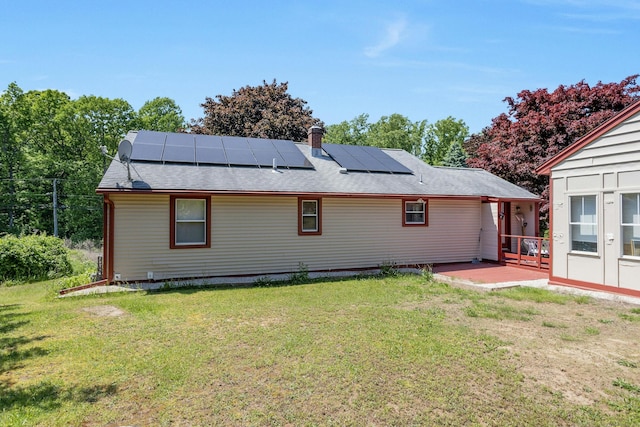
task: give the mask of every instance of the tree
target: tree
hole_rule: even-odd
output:
[[[0,232],[15,232],[19,227],[19,217],[21,213],[18,204],[18,197],[19,191],[17,179],[23,171],[27,169],[25,157],[26,143],[26,130],[30,126],[28,106],[24,93],[15,82],[9,85],[6,91],[0,95],[0,220],[6,215],[6,221],[0,222]]]
[[[165,97],[157,97],[152,100],[146,102],[139,110],[137,115],[139,124],[141,129],[162,132],[178,132],[186,127],[185,119],[179,106],[172,99]]]
[[[459,141],[455,141],[450,147],[442,162],[442,166],[453,167],[467,167],[467,156],[462,145]]]
[[[349,145],[367,145],[366,141],[371,124],[368,123],[369,115],[367,114],[361,114],[350,121],[346,121],[336,124],[327,126],[325,133],[323,136],[323,140],[329,143]]]
[[[371,125],[366,140],[366,145],[374,146],[384,148],[398,148],[409,152],[417,156],[421,154],[427,124],[426,120],[413,122],[406,117],[399,114],[393,114],[390,116],[384,116],[377,122]]]
[[[463,120],[457,120],[450,116],[446,118],[439,120],[433,124],[429,125],[427,129],[423,154],[423,160],[432,165],[440,165],[444,160],[452,145],[456,143],[462,144],[469,135],[469,129]]]
[[[544,201],[541,207],[541,220],[545,226],[548,213],[548,177],[535,174],[535,168],[637,99],[640,89],[636,82],[637,74],[624,79],[619,83],[605,83],[599,82],[593,87],[582,81],[570,86],[561,85],[551,93],[542,88],[534,91],[524,90],[519,92],[515,98],[507,97],[508,113],[504,113],[493,119],[492,124],[477,135],[473,135],[466,144],[467,152],[472,156],[468,160],[469,166],[482,168],[543,197]]]
[[[302,141],[306,139],[308,130],[312,125],[324,126],[322,122],[312,116],[312,110],[306,106],[307,102],[299,98],[293,98],[288,92],[288,82],[278,84],[275,79],[270,84],[264,81],[262,86],[246,86],[238,90],[234,89],[231,96],[217,95],[214,99],[207,97],[202,105],[206,117],[196,120],[192,120],[191,132],[197,133],[276,139],[285,139],[297,141]]]

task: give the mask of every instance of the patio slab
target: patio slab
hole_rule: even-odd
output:
[[[518,268],[513,266],[482,262],[480,263],[461,263],[437,265],[432,268],[434,273],[457,279],[461,279],[479,284],[491,284],[507,282],[536,281],[550,278],[547,270],[542,271],[531,269]]]

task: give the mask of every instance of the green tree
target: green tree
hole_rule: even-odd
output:
[[[137,116],[140,128],[146,130],[165,132],[177,132],[186,128],[186,124],[185,119],[179,106],[172,99],[165,97],[157,97],[152,100],[146,102],[138,111]]]
[[[415,122],[410,121],[408,118],[399,114],[393,114],[390,116],[384,116],[377,122],[371,125],[368,132],[366,140],[367,145],[388,148],[399,148],[417,156],[421,155],[423,141],[427,124],[426,120]]]
[[[455,141],[450,147],[442,162],[442,166],[453,167],[467,167],[467,155],[459,141]]]
[[[0,220],[0,232],[16,232],[22,225],[21,217],[22,213],[18,200],[20,189],[18,179],[24,170],[27,169],[25,156],[27,135],[25,130],[29,128],[29,112],[24,93],[14,81],[0,96]]]
[[[368,122],[369,118],[369,114],[361,114],[350,121],[346,121],[336,124],[327,126],[323,136],[323,140],[329,143],[348,145],[367,145],[367,137],[371,125]]]
[[[450,116],[449,117],[439,120],[433,124],[429,125],[426,134],[423,155],[423,160],[432,165],[441,165],[450,148],[455,142],[461,145],[469,135],[469,129],[463,120],[457,120]]]
[[[306,106],[307,102],[299,98],[293,98],[288,92],[288,82],[277,84],[275,78],[272,83],[263,82],[262,86],[246,86],[238,90],[234,89],[231,96],[217,95],[215,99],[207,97],[202,105],[206,117],[196,120],[192,120],[190,131],[194,133],[277,139],[285,139],[297,141],[302,141],[306,139],[308,129],[314,125],[323,126],[322,122],[312,116],[312,110]]]

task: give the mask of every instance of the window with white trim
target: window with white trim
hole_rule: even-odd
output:
[[[207,199],[201,198],[196,199],[182,198],[176,198],[174,207],[175,211],[175,231],[174,242],[175,246],[198,246],[207,244]]]
[[[586,195],[582,196],[570,196],[570,222],[571,244],[571,250],[575,251],[597,253],[598,249],[597,245],[598,235],[597,210],[597,195]]]
[[[621,204],[622,210],[621,228],[623,251],[623,255],[640,257],[640,193],[632,193],[628,194],[622,194],[622,200]]]
[[[301,200],[301,231],[304,233],[317,233],[319,230],[319,217],[318,200]]]
[[[322,198],[302,197],[298,197],[298,235],[322,235]]]
[[[404,200],[403,203],[403,225],[406,226],[423,226],[427,225],[427,203],[421,199],[416,200]]]

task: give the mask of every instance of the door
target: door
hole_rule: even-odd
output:
[[[618,221],[619,215],[616,200],[616,195],[612,192],[605,192],[603,196],[604,205],[603,208],[603,226],[604,232],[602,245],[603,245],[604,281],[605,285],[619,287],[618,268],[618,260],[620,248],[620,241]]]
[[[480,244],[480,255],[481,259],[498,261],[498,203],[481,203],[481,221]]]

